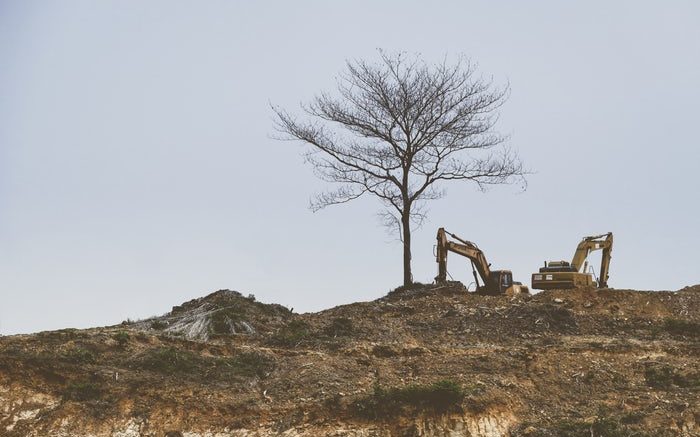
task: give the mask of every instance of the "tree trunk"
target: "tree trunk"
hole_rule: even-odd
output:
[[[404,275],[403,286],[409,286],[413,284],[411,268],[411,241],[410,218],[409,212],[404,212],[402,215],[402,226],[403,254],[403,271]]]

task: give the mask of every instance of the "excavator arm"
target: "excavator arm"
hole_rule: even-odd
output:
[[[436,256],[438,264],[438,275],[435,279],[437,283],[445,283],[447,279],[447,256],[450,251],[466,257],[471,261],[473,266],[486,285],[491,275],[490,266],[486,259],[484,254],[474,243],[464,240],[453,234],[448,232],[443,228],[439,228],[437,235],[437,250]],[[447,235],[448,235],[459,242],[448,241]],[[479,282],[475,273],[475,280],[478,288]]]
[[[607,281],[609,272],[609,268],[613,243],[613,234],[609,232],[610,233],[594,236],[585,237],[578,245],[571,263],[571,265],[575,271],[579,272],[591,251],[603,249],[601,264],[599,283],[599,287],[603,288],[607,287]]]
[[[599,286],[601,288],[608,288],[607,282],[609,277],[609,269],[611,258],[611,254],[613,243],[613,237],[612,233],[609,233],[607,239],[607,244],[603,248],[600,271]]]

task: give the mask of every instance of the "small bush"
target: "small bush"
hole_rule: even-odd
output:
[[[647,366],[644,374],[646,383],[649,387],[666,390],[672,389],[675,386],[683,388],[689,388],[700,387],[700,373],[692,373],[685,375],[676,371],[671,367],[667,365],[652,364]]]
[[[664,320],[664,330],[668,332],[673,335],[693,337],[700,337],[700,323],[679,319],[669,318]]]
[[[210,378],[217,380],[225,380],[237,377],[264,377],[275,368],[274,361],[265,355],[255,352],[242,352],[230,357],[204,357],[189,351],[169,347],[167,348],[156,348],[148,351],[134,362],[132,366],[165,374],[172,374],[182,376],[198,376]]]
[[[649,387],[661,389],[668,389],[672,388],[674,376],[673,370],[668,366],[660,366],[648,366],[645,370],[644,376],[646,383]]]
[[[380,358],[388,358],[397,356],[399,354],[397,350],[393,347],[389,345],[385,345],[377,345],[373,347],[372,352],[373,355]]]
[[[637,431],[625,425],[620,424],[619,420],[612,418],[599,418],[591,423],[579,420],[564,420],[539,429],[533,433],[527,433],[528,437],[630,437],[651,437],[652,434]],[[513,434],[516,436],[523,435],[517,431]],[[528,427],[525,423],[521,428]]]
[[[125,347],[128,343],[130,339],[130,337],[128,333],[124,331],[119,331],[113,335],[113,339],[117,342],[119,347]]]
[[[643,412],[639,411],[634,411],[625,414],[621,417],[620,418],[620,422],[624,424],[635,424],[639,423],[644,419],[645,415]]]
[[[242,352],[232,357],[218,360],[216,364],[218,368],[222,370],[224,374],[230,374],[231,376],[264,377],[275,368],[273,360],[265,355],[254,352]]]
[[[219,317],[212,317],[210,328],[211,328],[212,333],[217,334],[228,334],[232,333],[232,329],[228,319]]]
[[[311,329],[308,323],[300,320],[294,320],[283,327],[269,339],[271,343],[278,346],[289,347],[293,347],[297,346],[309,337],[311,333]]]
[[[169,326],[167,322],[162,320],[157,319],[153,321],[152,321],[150,325],[151,329],[158,330],[163,330],[167,328]]]
[[[700,373],[696,372],[684,376],[678,375],[674,381],[678,386],[686,388],[696,388],[700,387]]]
[[[245,312],[240,308],[232,307],[218,310],[209,317],[211,322],[210,327],[211,332],[215,334],[229,334],[234,333],[236,324],[242,321],[245,316]]]
[[[96,362],[96,355],[92,351],[79,347],[74,347],[64,352],[63,356],[66,361],[77,364],[92,364]]]
[[[338,318],[334,318],[329,325],[325,328],[324,333],[329,336],[334,337],[350,336],[355,332],[352,320],[348,318],[342,317]]]
[[[67,399],[77,401],[86,401],[100,398],[102,394],[101,388],[96,384],[89,382],[73,382],[67,386],[64,392],[64,397]]]
[[[73,328],[67,328],[54,331],[48,331],[40,332],[35,335],[51,339],[59,339],[64,341],[77,339],[80,338],[87,338],[88,336],[86,333],[82,332],[77,329]]]
[[[424,284],[420,282],[413,282],[412,284],[408,285],[402,285],[397,287],[392,290],[390,290],[389,294],[392,295],[406,291],[411,290],[422,289],[426,288],[430,286],[429,284]]]
[[[356,401],[353,405],[354,413],[367,419],[378,419],[394,417],[406,413],[418,411],[424,411],[436,413],[442,413],[459,410],[465,395],[462,389],[457,383],[447,380],[442,380],[429,385],[412,385],[404,387],[386,389],[376,386],[373,394],[367,398]]]
[[[162,373],[185,373],[190,372],[196,369],[198,364],[198,356],[191,352],[179,350],[172,347],[162,347],[149,350],[138,360],[137,365],[142,368]]]

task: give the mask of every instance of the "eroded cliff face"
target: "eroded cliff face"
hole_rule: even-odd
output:
[[[134,417],[99,420],[79,414],[55,415],[61,402],[60,398],[21,389],[2,387],[0,401],[4,405],[0,422],[3,430],[0,435],[22,435],[28,437],[130,437],[156,436],[177,437],[259,437],[276,436],[299,437],[393,437],[397,436],[414,437],[451,437],[474,436],[496,437],[509,436],[509,431],[518,421],[511,412],[500,409],[490,409],[477,414],[447,414],[438,416],[397,419],[388,423],[371,424],[365,423],[332,423],[316,424],[302,423],[287,429],[281,429],[278,423],[261,423],[253,428],[238,428],[205,426],[195,423],[184,425],[173,419],[160,422]],[[52,420],[46,421],[41,418],[54,416]],[[209,422],[204,417],[203,422]]]
[[[625,290],[554,291],[516,298],[473,296],[456,284],[449,287],[425,287],[393,293],[376,301],[348,305],[313,314],[296,315],[281,306],[260,304],[235,292],[221,291],[176,307],[162,317],[111,327],[0,337],[0,437],[107,436],[226,437],[230,436],[369,437],[535,436],[700,435],[700,286],[673,292],[641,292]]]

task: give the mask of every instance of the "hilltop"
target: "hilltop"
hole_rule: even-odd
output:
[[[409,289],[398,289],[375,301],[349,304],[316,313],[297,314],[280,305],[261,303],[236,291],[222,290],[177,306],[164,316],[107,327],[79,330],[72,329],[0,338],[0,435],[9,436],[283,436],[626,436],[700,435],[700,285],[666,292],[606,289],[558,290],[519,296],[480,296],[468,293],[459,282],[445,286],[419,285]]]

